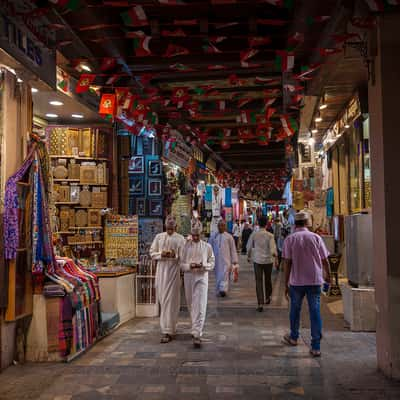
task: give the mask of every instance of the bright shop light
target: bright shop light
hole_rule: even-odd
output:
[[[31,90],[32,93],[37,93],[39,90],[36,88],[32,87]]]
[[[44,115],[47,117],[50,118],[58,118],[58,115],[53,113],[48,113]]]
[[[52,100],[54,101],[50,101],[49,104],[55,106],[60,106],[64,105],[64,103],[60,101],[56,100]]]
[[[81,114],[73,114],[70,116],[77,119],[81,119],[85,117]]]

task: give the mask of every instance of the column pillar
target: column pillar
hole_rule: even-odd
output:
[[[397,34],[400,21],[399,15],[384,15],[378,19],[377,40],[377,54],[373,68],[375,76],[369,83],[369,103],[371,147],[372,194],[373,210],[374,275],[376,290],[377,325],[377,346],[378,368],[384,372],[387,376],[400,379],[400,211],[400,131],[399,127],[400,117],[400,109],[398,100],[400,95],[400,35]]]

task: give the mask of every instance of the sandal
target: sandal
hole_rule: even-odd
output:
[[[290,346],[297,346],[298,344],[297,340],[292,339],[289,334],[285,334],[287,335],[284,335],[283,339],[283,343]]]
[[[321,357],[321,351],[319,350],[315,350],[311,349],[310,352],[311,355],[316,358],[319,357]]]
[[[168,334],[166,334],[162,336],[160,342],[160,343],[165,344],[170,342],[171,340],[172,342],[172,337]]]

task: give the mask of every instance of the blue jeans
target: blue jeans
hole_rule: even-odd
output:
[[[290,286],[290,326],[291,330],[290,337],[295,340],[298,340],[299,336],[300,317],[303,298],[306,296],[308,304],[311,324],[311,338],[312,336],[311,346],[313,350],[320,350],[320,342],[322,335],[322,321],[320,313],[320,301],[321,287],[313,285],[311,286]]]

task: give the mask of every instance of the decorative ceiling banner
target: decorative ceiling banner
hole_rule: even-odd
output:
[[[145,12],[142,6],[138,5],[136,5],[129,10],[120,14],[123,21],[126,26],[133,26],[138,27],[145,26],[149,25],[149,23]]]
[[[263,85],[267,84],[271,84],[271,85],[275,84],[279,84],[281,81],[282,80],[278,79],[262,77],[257,76],[255,79],[255,84],[263,84]]]
[[[145,57],[153,55],[149,47],[152,38],[151,36],[147,36],[143,31],[137,31],[135,32],[131,32],[130,34],[130,38],[133,38],[133,45],[135,52],[136,57]]]
[[[287,72],[292,70],[294,66],[294,54],[293,52],[289,52],[285,50],[281,51],[277,50],[279,51],[276,51],[276,59],[275,61],[276,69],[282,72]]]
[[[84,93],[88,91],[90,86],[93,82],[95,80],[96,76],[95,74],[82,74],[79,79],[76,85],[75,91],[77,92],[75,93]]]
[[[171,102],[179,108],[182,108],[185,102],[189,101],[190,99],[189,92],[187,87],[176,87],[178,88],[174,88],[171,97]]]
[[[114,94],[103,94],[100,101],[99,110],[99,114],[104,115],[108,115],[115,116],[116,112],[116,95]]]
[[[280,7],[284,7],[290,9],[294,6],[293,5],[294,0],[262,0],[262,2],[270,4],[276,6]]]
[[[298,74],[294,75],[294,77],[293,78],[297,80],[303,80],[308,78],[310,74],[311,74],[321,67],[322,64],[320,63],[316,64],[313,64],[309,65],[301,66],[301,72]]]
[[[256,37],[252,37],[248,38],[249,47],[255,47],[264,46],[270,44],[271,44],[271,39],[270,37],[258,36],[254,36]]]
[[[252,98],[242,98],[244,99],[239,99],[237,105],[238,108],[242,108],[243,106],[247,104],[253,100]]]
[[[294,135],[298,130],[298,126],[297,121],[293,118],[287,115],[282,115],[280,119],[281,121],[283,130],[288,137],[290,137]]]
[[[112,75],[106,79],[105,86],[111,86],[115,84],[121,76],[122,75],[116,74],[114,74]]]
[[[255,111],[244,110],[242,111],[241,111],[240,115],[237,120],[239,123],[246,124],[253,124],[257,123],[257,114],[259,114]]]
[[[235,74],[231,74],[228,78],[228,81],[231,86],[243,86],[245,81],[238,78],[239,77]]]
[[[205,44],[202,47],[205,54],[214,54],[221,53],[221,51],[210,41],[206,39],[204,40]]]
[[[231,22],[227,23],[219,23],[215,24],[215,29],[222,29],[238,25],[240,23],[238,22]]]
[[[180,46],[173,44],[169,44],[163,57],[165,57],[169,58],[181,55],[187,55],[190,53],[188,49],[182,46]]]
[[[227,39],[227,37],[225,36],[210,36],[209,39],[210,42],[216,44],[221,43]]]
[[[283,86],[284,90],[286,90],[290,92],[294,92],[304,90],[304,87],[302,86],[297,86],[290,84],[284,84]]]
[[[365,1],[370,9],[371,11],[378,12],[383,12],[385,8],[385,4],[383,0],[365,0]]]
[[[294,48],[298,46],[299,44],[304,43],[304,34],[302,33],[296,32],[288,38],[288,45],[292,48]]]

